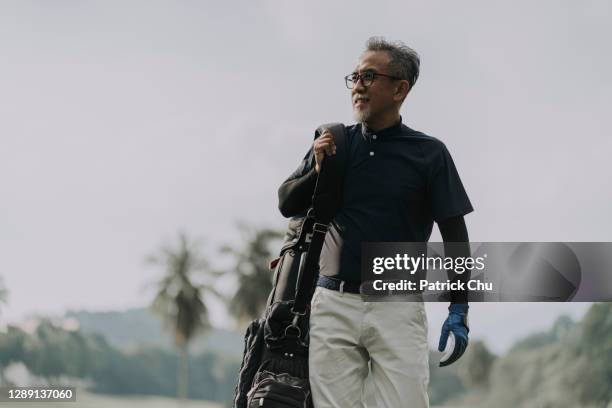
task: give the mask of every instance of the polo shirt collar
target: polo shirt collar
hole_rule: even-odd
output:
[[[400,132],[402,128],[402,118],[400,115],[400,120],[395,124],[391,126],[381,130],[374,132],[372,130],[368,129],[365,123],[361,123],[362,136],[369,138],[375,134],[379,137],[384,137],[390,135],[396,134]]]

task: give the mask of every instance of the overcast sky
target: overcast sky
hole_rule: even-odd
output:
[[[15,320],[32,313],[60,313],[68,308],[102,310],[146,305],[153,294],[142,287],[160,274],[142,261],[162,243],[172,243],[180,229],[206,240],[206,249],[211,255],[222,242],[237,242],[236,220],[283,229],[286,223],[276,208],[276,188],[298,164],[310,144],[315,126],[328,121],[352,122],[349,93],[341,78],[352,70],[366,39],[373,34],[403,40],[422,55],[421,76],[402,109],[405,124],[444,140],[452,154],[475,209],[466,219],[472,241],[610,241],[612,190],[608,160],[612,146],[607,117],[612,103],[611,5],[609,1],[403,2],[312,1],[174,2],[144,1],[40,1],[2,1],[0,8],[0,273],[10,293],[9,304],[2,309],[2,319]],[[486,304],[472,308],[473,335],[495,340],[501,331],[507,345],[518,335],[547,326],[563,311],[579,317],[588,304],[529,305]],[[437,335],[443,314],[443,305],[430,305],[430,329]],[[516,322],[516,329],[505,328],[507,320]],[[214,312],[213,319],[221,323],[223,315]]]

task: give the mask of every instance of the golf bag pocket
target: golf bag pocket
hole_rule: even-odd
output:
[[[277,374],[267,371],[260,371],[256,376],[253,388],[249,390],[247,408],[312,408],[309,383],[307,379],[297,378],[285,373]]]
[[[240,368],[238,382],[235,389],[234,402],[234,408],[247,408],[247,396],[255,377],[262,362],[265,347],[264,340],[264,319],[257,319],[252,322],[248,328],[245,335],[245,345],[243,355],[243,360]]]
[[[274,288],[268,302],[268,306],[275,302],[291,300],[295,298],[295,291],[300,265],[307,253],[295,244],[282,249],[280,258],[275,265]]]

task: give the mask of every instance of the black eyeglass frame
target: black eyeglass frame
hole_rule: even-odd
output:
[[[393,80],[405,80],[398,77],[380,73],[373,71],[366,71],[362,74],[354,72],[344,77],[346,86],[349,89],[353,89],[355,85],[358,81],[361,81],[364,87],[368,87],[372,85],[374,81],[377,77],[384,77],[389,78]],[[367,75],[369,78],[364,77]]]

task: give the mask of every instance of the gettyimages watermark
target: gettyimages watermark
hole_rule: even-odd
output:
[[[436,243],[378,242],[362,244],[361,277],[361,294],[368,297],[370,301],[449,301],[453,292],[467,293],[469,302],[579,302],[612,301],[612,243],[604,242],[504,242]]]

